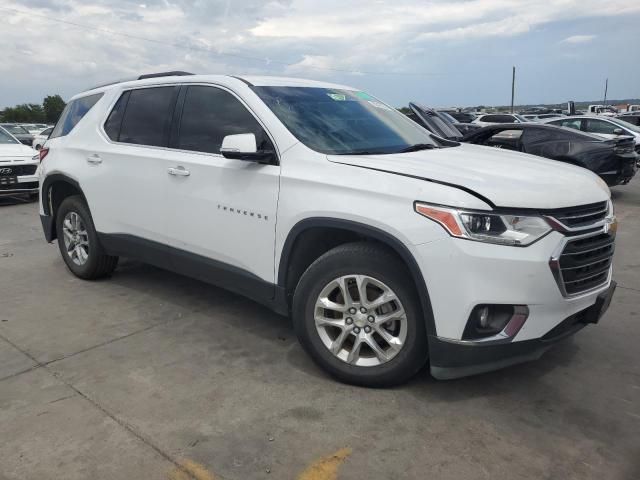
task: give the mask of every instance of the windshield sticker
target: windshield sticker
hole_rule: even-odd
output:
[[[377,108],[383,109],[385,110],[389,110],[391,109],[382,103],[377,101],[373,101],[369,100],[368,103]]]
[[[374,98],[374,97],[364,92],[360,91],[361,92],[356,92],[356,96],[361,99],[370,101],[375,99]]]
[[[344,94],[331,93],[327,93],[327,95],[331,98],[336,101],[346,101],[346,95]]]

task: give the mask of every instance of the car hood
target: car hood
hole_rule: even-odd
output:
[[[450,185],[474,193],[497,207],[551,209],[583,205],[606,200],[610,197],[609,188],[596,175],[586,169],[539,157],[490,147],[463,144],[456,147],[445,148],[398,154],[353,156],[349,155],[329,155],[328,159],[333,162],[418,178]],[[431,200],[426,198],[414,200]]]
[[[32,148],[26,145],[20,144],[0,144],[0,158],[5,157],[32,157],[38,153]]]

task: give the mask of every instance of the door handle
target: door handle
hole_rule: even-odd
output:
[[[102,161],[101,157],[97,154],[95,154],[88,156],[86,159],[87,162],[91,164],[97,165],[102,163]]]
[[[177,166],[179,167],[172,167],[168,168],[168,172],[170,175],[177,176],[185,176],[185,177],[190,175],[190,172],[183,167],[181,166]]]

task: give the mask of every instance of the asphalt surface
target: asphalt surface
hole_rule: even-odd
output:
[[[640,474],[640,177],[631,184],[613,189],[620,224],[614,277],[620,284],[610,310],[600,323],[559,344],[538,361],[471,378],[439,383],[424,371],[407,385],[383,391],[344,386],[330,379],[309,360],[296,341],[289,321],[246,299],[208,285],[131,261],[123,261],[112,278],[91,283],[74,278],[64,266],[56,245],[44,242],[35,204],[11,199],[0,200],[0,479],[300,479],[580,479],[639,480]]]

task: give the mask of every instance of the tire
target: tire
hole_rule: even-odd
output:
[[[317,259],[303,274],[294,293],[292,312],[294,327],[300,342],[316,363],[334,377],[346,383],[370,387],[387,387],[405,382],[426,364],[428,356],[426,327],[415,286],[407,269],[397,257],[382,247],[369,243],[362,242],[341,245],[329,251]],[[375,308],[375,302],[382,299],[382,293],[394,295],[395,299]],[[367,292],[365,302],[355,300],[361,290],[357,284],[362,284]],[[328,304],[343,309],[353,305],[343,313],[323,307]],[[382,325],[385,316],[397,318]],[[325,298],[323,305],[319,307],[320,297]],[[336,355],[330,351],[332,347],[336,350]],[[346,282],[346,288],[338,287]],[[346,294],[351,300],[344,300]],[[384,339],[392,339],[391,344]]]
[[[89,209],[82,197],[78,196],[70,196],[63,200],[56,214],[56,230],[60,252],[65,263],[74,275],[82,279],[91,280],[110,275],[117,266],[118,257],[106,255],[99,242]],[[65,243],[65,239],[78,247],[73,249]],[[70,235],[66,232],[77,232]]]

